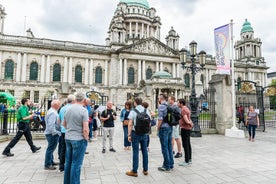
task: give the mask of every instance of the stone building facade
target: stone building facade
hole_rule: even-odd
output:
[[[177,98],[188,98],[191,91],[191,73],[181,69],[179,50],[179,37],[173,26],[166,37],[166,44],[160,41],[161,18],[157,14],[156,8],[151,8],[146,0],[120,0],[110,23],[105,45],[99,45],[66,41],[61,41],[49,39],[35,38],[29,29],[26,36],[9,35],[4,33],[5,9],[1,4],[0,9],[0,91],[10,92],[19,100],[23,97],[29,97],[34,103],[40,103],[48,97],[56,97],[63,98],[69,93],[89,91],[93,89],[106,96],[117,105],[123,105],[126,100],[135,96],[141,96],[148,102],[153,110],[157,105],[157,97],[160,92],[173,95]],[[261,54],[261,40],[253,37],[253,30],[247,19],[241,33],[241,40],[235,44],[236,53],[236,78],[245,79],[259,80],[260,84],[265,84],[267,67]],[[208,88],[208,82],[216,70],[215,61],[213,56],[207,54],[205,70],[196,75],[196,85],[200,87],[198,93],[202,93],[202,88]],[[188,63],[191,61],[188,56]]]

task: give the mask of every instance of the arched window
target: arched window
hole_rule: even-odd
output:
[[[99,66],[96,67],[95,78],[95,83],[101,84],[102,82],[102,68]]]
[[[82,68],[79,64],[77,67],[76,65],[75,72],[75,82],[79,82],[82,83]]]
[[[149,67],[146,71],[146,79],[151,79],[152,75],[152,69],[150,68]]]
[[[13,79],[14,67],[14,62],[12,60],[8,60],[5,65],[5,68],[4,79],[11,79],[12,80]]]
[[[190,76],[187,72],[184,77],[185,81],[185,86],[188,88],[190,88]]]
[[[38,66],[37,62],[32,62],[30,66],[30,73],[29,80],[37,80],[38,78]]]
[[[53,70],[53,81],[61,81],[61,65],[57,63],[55,65],[54,63]]]
[[[128,84],[134,84],[134,68],[132,67],[131,66],[128,70]]]

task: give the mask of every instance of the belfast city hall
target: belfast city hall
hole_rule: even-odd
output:
[[[36,38],[29,28],[25,36],[11,35],[4,31],[5,19],[7,15],[4,4],[0,5],[0,91],[11,93],[19,102],[22,97],[27,97],[38,104],[48,97],[63,98],[72,93],[94,91],[110,100],[116,105],[122,106],[125,101],[135,96],[139,96],[149,103],[151,109],[157,108],[157,94],[164,93],[180,98],[188,98],[191,92],[192,82],[191,72],[182,69],[180,53],[181,46],[177,32],[172,26],[165,38],[166,43],[160,41],[161,17],[158,16],[158,10],[150,6],[148,0],[117,0],[118,4],[114,9],[114,15],[111,19],[109,27],[107,31],[108,35],[102,45],[56,40],[49,38]],[[245,20],[240,32],[240,38],[234,43],[235,61],[235,80],[251,80],[266,87],[266,76],[268,68],[262,54],[261,48],[262,44],[261,39],[254,37],[254,31],[249,21]],[[198,95],[204,90],[208,88],[208,83],[216,72],[216,64],[215,57],[208,53],[204,53],[205,69],[196,74],[195,83]],[[186,64],[192,63],[188,50],[186,57]],[[197,55],[195,63],[199,64],[201,56]]]

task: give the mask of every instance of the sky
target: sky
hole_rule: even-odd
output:
[[[198,44],[198,51],[203,50],[210,54],[214,55],[214,28],[227,24],[232,19],[234,23],[234,41],[240,40],[240,33],[242,26],[246,18],[250,22],[253,29],[255,38],[260,38],[262,42],[262,55],[269,68],[268,72],[272,72],[276,71],[276,62],[274,62],[274,57],[276,60],[276,15],[275,17],[276,4],[275,0],[198,0],[148,0],[150,7],[155,7],[157,14],[161,19],[161,41],[165,43],[165,38],[172,26],[180,37],[180,48],[188,48],[189,43],[194,39]],[[113,16],[119,0],[0,0],[0,4],[5,7],[6,15],[4,30],[4,34],[25,36],[27,31],[30,27],[35,37],[42,38],[90,43],[100,45],[105,45],[105,40],[110,22]]]

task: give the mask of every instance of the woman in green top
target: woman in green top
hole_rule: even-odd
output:
[[[34,117],[35,114],[29,114],[29,110],[28,105],[30,105],[30,100],[26,98],[23,98],[21,101],[22,104],[18,110],[17,114],[18,126],[18,130],[16,135],[7,146],[4,150],[2,154],[3,155],[10,157],[15,155],[10,152],[10,151],[17,143],[23,135],[24,135],[33,153],[37,152],[42,147],[37,147],[33,144],[32,137],[30,130],[29,124],[30,120]]]

